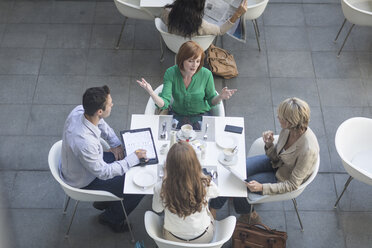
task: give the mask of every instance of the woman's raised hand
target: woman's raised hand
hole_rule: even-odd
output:
[[[263,139],[264,142],[266,147],[268,148],[272,146],[273,144],[274,139],[274,135],[273,131],[269,130],[270,131],[264,131],[262,135]]]
[[[139,85],[143,88],[150,94],[154,91],[153,90],[150,84],[143,78],[142,77],[140,82],[140,80],[136,80]]]
[[[220,95],[220,96],[222,100],[226,100],[230,98],[237,90],[238,89],[229,89],[226,87],[224,87],[221,92]]]
[[[230,22],[235,23],[237,19],[241,17],[247,10],[247,0],[244,0],[232,16],[231,15]]]
[[[238,17],[242,16],[247,10],[247,0],[244,0],[238,8],[235,13],[239,16]]]

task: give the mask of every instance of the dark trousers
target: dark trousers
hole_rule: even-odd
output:
[[[276,183],[277,181],[275,175],[276,169],[272,168],[270,160],[266,155],[257,155],[259,156],[248,157],[246,160],[247,177],[246,181],[248,182],[252,180],[255,180],[261,184],[266,183]],[[233,202],[236,213],[241,214],[246,214],[250,212],[250,205],[246,198],[241,198],[235,197],[237,198],[233,198]],[[216,209],[222,208],[225,203],[228,199],[228,197],[218,197],[210,201],[210,207]],[[258,193],[263,193],[261,192],[255,192]]]
[[[125,173],[124,175],[115,177],[111,179],[106,180],[102,180],[97,178],[87,186],[83,188],[85,189],[98,190],[102,190],[110,192],[115,195],[119,197],[124,198],[123,203],[128,216],[132,212],[142,199],[144,195],[128,194],[123,195],[123,190],[125,178]],[[117,223],[123,221],[125,218],[122,207],[120,201],[113,201],[111,202],[107,202],[109,206],[108,207],[103,214],[105,219],[113,223]],[[111,163],[115,161],[115,158],[112,152],[104,152],[103,158],[106,163]]]

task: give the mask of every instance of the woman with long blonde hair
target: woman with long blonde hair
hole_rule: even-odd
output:
[[[213,218],[209,212],[208,207],[208,203],[209,199],[217,197],[218,193],[217,187],[210,178],[204,175],[199,161],[193,148],[186,142],[181,141],[173,145],[168,153],[165,166],[165,176],[164,180],[155,186],[152,206],[154,211],[159,212],[165,211],[164,224],[164,239],[181,242],[204,243],[208,243],[212,240],[214,231]]]

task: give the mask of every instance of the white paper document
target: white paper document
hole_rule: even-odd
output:
[[[228,21],[235,12],[243,0],[207,0],[205,4],[204,15],[204,19],[208,22],[219,26],[223,25],[227,21]],[[231,29],[226,33],[239,41],[245,42],[245,28],[244,15],[243,18],[239,18],[235,23]]]
[[[149,130],[145,130],[147,131],[135,132],[126,132],[122,134],[125,147],[127,155],[128,154],[130,154],[134,152],[138,149],[142,149],[146,150],[147,158],[152,159],[156,158],[156,154],[154,148],[153,140],[151,136],[151,134]]]
[[[222,19],[225,15],[227,9],[229,8],[229,4],[222,0],[207,0],[205,4],[205,7],[204,12],[206,16],[208,16],[214,20],[218,22],[222,20]]]
[[[235,170],[232,168],[228,166],[225,166],[225,168],[227,168],[235,177],[239,179],[243,182],[246,183],[245,178],[246,180],[245,176],[244,176],[240,174]]]

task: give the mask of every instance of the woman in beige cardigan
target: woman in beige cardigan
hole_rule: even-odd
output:
[[[278,119],[282,128],[276,145],[273,144],[274,138],[272,131],[266,131],[262,134],[265,145],[266,155],[260,155],[247,158],[246,164],[247,168],[247,181],[246,185],[249,191],[265,195],[285,193],[295,190],[310,177],[314,169],[319,152],[319,147],[317,139],[314,133],[308,126],[310,118],[310,108],[306,102],[298,98],[289,98],[280,103],[278,110]],[[237,213],[241,214],[239,221],[248,222],[249,218],[250,206],[245,198],[234,198],[234,206]],[[210,205],[211,212],[215,215],[216,209],[220,209],[228,198],[219,197],[211,200]],[[251,223],[260,222],[260,218],[254,210],[251,217]]]
[[[242,15],[246,12],[247,8],[247,0],[243,0],[241,4],[235,12],[225,23],[220,26],[213,24],[203,20],[205,3],[205,0],[175,0],[171,5],[166,5],[163,13],[161,17],[163,21],[168,27],[168,32],[186,37],[191,37],[197,35],[222,35],[226,33]]]

